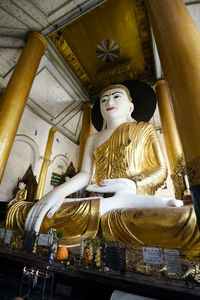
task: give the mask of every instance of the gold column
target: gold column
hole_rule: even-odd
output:
[[[190,186],[200,185],[200,132],[199,128],[200,120],[200,106],[199,102],[200,90],[200,66],[199,62],[200,56],[200,34],[182,0],[145,0],[157,46],[164,74],[171,97],[173,105],[176,123],[184,151]]]
[[[26,44],[18,61],[5,91],[2,96],[0,108],[0,175],[0,182],[1,182],[6,165],[13,142],[20,122],[23,111],[37,70],[39,63],[43,54],[46,49],[46,40],[41,34],[37,32],[31,31],[28,35]]]
[[[163,133],[168,157],[172,180],[174,185],[175,195],[177,199],[183,199],[184,194],[183,193],[186,188],[185,185],[183,172],[185,168],[185,162],[183,150],[176,124],[173,114],[165,82],[164,80],[160,80],[156,82],[154,87],[157,95],[158,105],[161,120],[162,128]]]
[[[54,137],[55,132],[57,131],[56,127],[53,126],[49,131],[49,133],[45,151],[43,163],[40,171],[40,175],[39,177],[37,189],[35,199],[37,200],[42,198],[44,190],[44,188],[46,180],[47,171],[50,163],[50,159],[52,148]]]
[[[80,139],[79,157],[78,160],[78,173],[81,169],[82,161],[85,147],[87,139],[91,135],[92,131],[92,127],[91,114],[92,104],[88,102],[83,105],[83,114],[82,127]]]

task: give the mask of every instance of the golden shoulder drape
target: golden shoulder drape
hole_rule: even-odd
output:
[[[157,133],[153,124],[141,122],[139,123],[124,123],[119,126],[108,140],[94,151],[95,174],[92,182],[98,184],[102,179],[113,178],[128,178],[134,180],[137,185],[137,194],[146,195],[154,195],[157,188],[163,184],[167,176],[167,169],[165,160],[162,151]]]

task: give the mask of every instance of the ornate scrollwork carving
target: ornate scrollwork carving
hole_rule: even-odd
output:
[[[176,200],[177,199],[183,199],[183,193],[186,188],[184,180],[183,172],[185,168],[185,161],[183,155],[181,155],[178,160],[176,164],[175,162],[174,172],[175,173],[171,174],[171,178],[173,182],[175,193]]]
[[[187,163],[186,167],[189,181],[190,185],[191,186],[195,186],[200,184],[200,157],[199,157],[197,158],[196,158],[188,162]]]

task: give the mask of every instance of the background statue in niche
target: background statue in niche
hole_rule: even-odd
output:
[[[166,165],[156,131],[153,125],[145,122],[133,122],[131,115],[133,110],[133,106],[129,92],[123,85],[113,85],[103,91],[100,97],[100,107],[104,122],[104,129],[88,138],[81,171],[68,181],[46,195],[36,204],[28,207],[29,212],[26,218],[25,229],[28,231],[47,232],[50,227],[65,231],[65,238],[62,242],[68,245],[76,245],[80,243],[81,236],[94,238],[99,230],[100,217],[106,239],[129,242],[141,245],[145,244],[158,245],[169,247],[199,247],[199,233],[196,224],[196,218],[192,207],[181,208],[173,207],[166,207],[168,200],[160,197],[154,197],[155,190],[164,183],[167,173]],[[108,187],[112,186],[118,178],[124,178],[132,183],[132,198],[128,201],[123,195],[116,201],[115,197],[95,199],[94,197],[81,199],[64,198],[91,183],[93,187],[102,188],[98,185],[104,185],[105,181],[109,183]],[[135,189],[138,194],[133,194]]]
[[[9,207],[13,204],[19,201],[23,201],[26,200],[27,196],[27,192],[26,185],[23,181],[22,182],[20,178],[18,178],[18,182],[17,187],[18,185],[18,190],[14,199],[9,202],[8,207]]]
[[[23,176],[21,180],[22,181],[26,184],[26,188],[28,192],[27,195],[27,201],[35,201],[35,196],[37,188],[37,184],[36,177],[34,176],[31,164],[30,164],[27,170]]]
[[[35,197],[37,186],[37,182],[32,170],[31,164],[25,173],[22,178],[18,178],[18,181],[16,186],[13,192],[15,198],[9,202],[8,207],[8,209],[6,215],[6,228],[11,229],[15,228],[19,228],[23,233],[24,229],[24,226],[23,215],[28,213],[27,212],[29,211],[28,207],[34,203],[35,203]]]

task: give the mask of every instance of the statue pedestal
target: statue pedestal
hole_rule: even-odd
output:
[[[112,274],[89,269],[82,269],[77,265],[71,265],[67,267],[66,265],[56,262],[50,265],[48,271],[54,273],[54,280],[53,299],[61,299],[61,292],[63,297],[70,296],[69,300],[74,298],[79,299],[109,299],[114,290],[121,290],[126,292],[157,299],[181,299],[186,300],[192,297],[192,299],[199,299],[200,295],[200,287],[197,286],[193,289],[190,285],[186,285],[177,281],[165,280],[151,276],[135,274],[130,278],[128,275]],[[0,262],[1,266],[0,273],[0,300],[3,293],[10,293],[10,299],[18,295],[21,282],[22,274],[24,267],[30,268],[32,266],[39,269],[45,269],[47,266],[47,262],[37,256],[30,254],[10,252],[6,249],[0,248]]]

